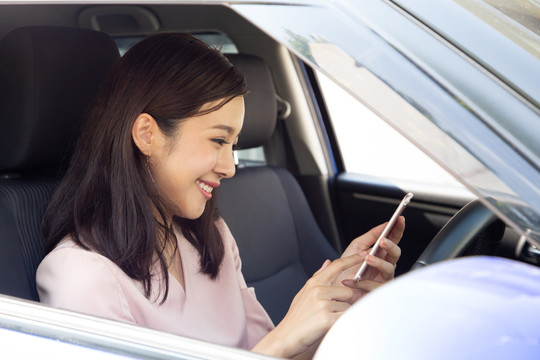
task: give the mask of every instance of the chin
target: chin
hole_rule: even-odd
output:
[[[199,215],[195,216],[180,216],[183,218],[190,220],[195,220],[201,217],[202,215],[202,211]]]
[[[205,206],[204,206],[199,209],[190,209],[187,211],[181,211],[179,208],[176,213],[179,217],[191,220],[195,220],[201,217],[204,212],[205,208]]]

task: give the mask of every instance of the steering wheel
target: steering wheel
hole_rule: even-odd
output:
[[[502,238],[505,229],[505,225],[492,211],[487,208],[478,200],[473,200],[457,212],[436,235],[414,264],[411,270],[417,269],[437,262],[465,255],[490,255],[494,254]]]

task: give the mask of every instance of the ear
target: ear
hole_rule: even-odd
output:
[[[132,138],[135,144],[143,154],[147,156],[151,156],[155,140],[156,130],[160,130],[159,129],[155,120],[152,116],[146,113],[141,113],[137,118],[134,123],[132,127]]]

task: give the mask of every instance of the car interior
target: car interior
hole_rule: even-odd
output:
[[[49,200],[55,188],[61,173],[60,168],[65,168],[69,153],[73,146],[85,112],[109,70],[120,57],[113,39],[103,33],[87,30],[37,26],[18,28],[3,38],[0,45],[2,96],[1,112],[5,119],[2,133],[5,147],[3,152],[2,207],[3,250],[1,266],[6,275],[3,292],[38,301],[35,285],[35,272],[42,257],[41,245],[44,240],[41,229],[41,221]]]
[[[413,190],[416,196],[406,213],[407,230],[400,245],[403,253],[395,273],[399,276],[410,270],[435,236],[453,215],[475,197],[459,196],[416,184],[397,185],[383,179],[349,177],[342,163],[331,122],[312,67],[299,57],[228,7],[220,5],[112,5],[53,4],[49,5],[2,5],[0,13],[0,168],[0,271],[0,293],[39,302],[35,285],[35,271],[43,255],[41,221],[49,199],[62,175],[93,97],[109,70],[130,43],[152,33],[171,31],[190,32],[203,38],[215,38],[229,58],[246,76],[250,92],[246,97],[246,116],[240,142],[242,152],[235,177],[223,183],[218,192],[218,208],[238,243],[246,282],[256,289],[257,297],[276,324],[283,317],[294,295],[326,259],[335,259],[351,240],[388,219],[404,194]],[[494,230],[497,247],[477,251],[516,259],[517,235],[499,222]],[[494,221],[488,216],[486,226]]]

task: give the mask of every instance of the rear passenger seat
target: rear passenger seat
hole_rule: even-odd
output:
[[[39,301],[35,284],[35,271],[42,258],[42,245],[44,240],[42,230],[42,219],[49,201],[68,159],[86,112],[107,73],[119,58],[118,50],[112,38],[101,32],[71,28],[38,26],[21,28],[11,31],[0,43],[0,293]]]

